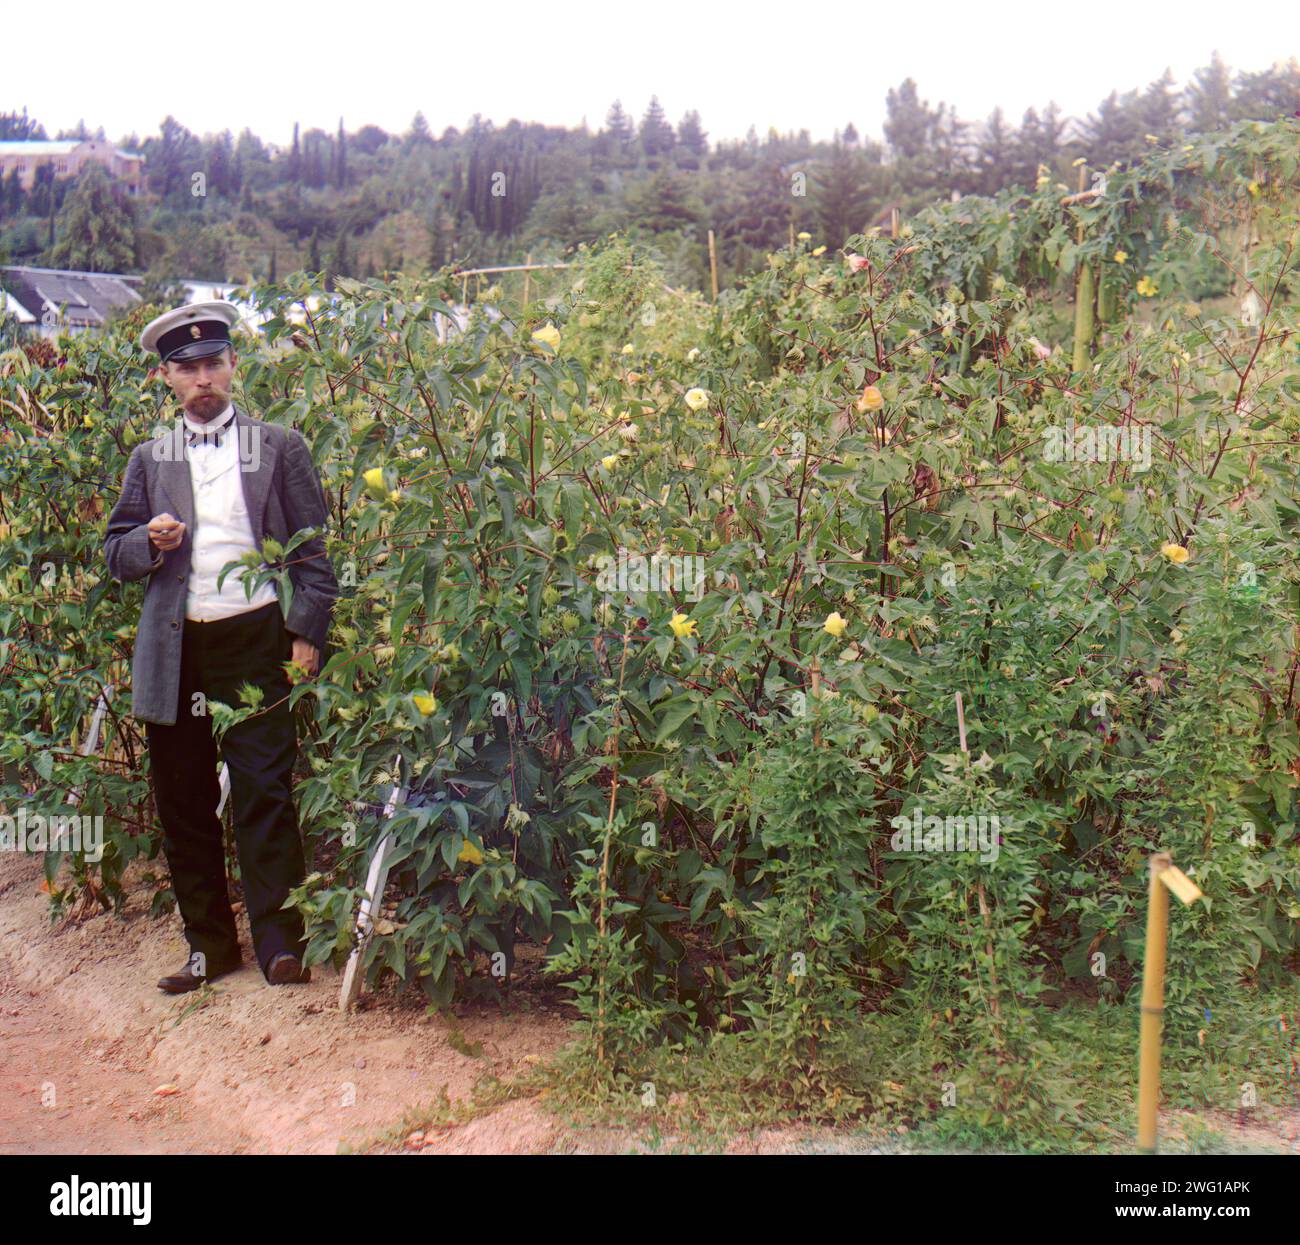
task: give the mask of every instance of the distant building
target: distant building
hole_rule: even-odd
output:
[[[76,177],[89,162],[102,164],[112,177],[122,183],[132,197],[139,195],[143,185],[143,156],[122,151],[106,141],[95,139],[78,140],[34,141],[10,140],[0,141],[0,176],[7,175],[11,169],[17,168],[20,184],[24,190],[31,190],[37,169],[41,164],[53,164],[55,177]]]
[[[105,273],[96,273],[17,266],[0,266],[0,283],[6,291],[6,304],[11,314],[43,337],[54,338],[61,332],[76,333],[101,327],[116,308],[140,302],[135,287],[141,278]]]
[[[7,310],[15,319],[43,337],[54,338],[61,333],[77,333],[100,328],[119,307],[140,303],[138,288],[144,278],[134,275],[0,265],[0,309]],[[258,313],[252,306],[232,297],[238,285],[182,280],[188,302],[216,300],[229,301],[240,309],[242,326],[254,332],[270,313]]]

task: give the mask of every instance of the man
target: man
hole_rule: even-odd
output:
[[[299,432],[251,418],[231,402],[231,385],[238,359],[228,331],[239,315],[229,303],[202,301],[157,316],[141,333],[141,348],[159,353],[161,374],[185,409],[182,425],[133,449],[107,529],[104,551],[111,575],[122,582],[148,578],[134,651],[132,713],[146,724],[152,776],[168,865],[191,954],[184,968],[157,983],[167,993],[186,992],[240,967],[240,948],[226,882],[215,746],[206,710],[209,699],[240,708],[239,687],[250,682],[264,692],[261,711],[228,730],[220,748],[229,770],[232,811],[246,906],[258,962],[271,985],[307,981],[301,914],[280,907],[304,875],[304,858],[290,786],[297,746],[285,662],[291,658],[310,674],[318,672],[338,587],[323,544],[328,508],[308,447]],[[283,544],[304,528],[320,529],[287,557],[292,599],[285,617],[274,579],[248,593],[237,568],[218,586],[221,569],[272,538]]]

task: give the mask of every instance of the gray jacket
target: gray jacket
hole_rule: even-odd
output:
[[[179,418],[173,431],[137,446],[129,458],[120,498],[109,516],[104,547],[109,573],[122,583],[149,577],[132,657],[132,713],[137,720],[174,725],[179,691],[182,634],[186,608],[194,521],[194,510],[188,463],[184,455],[184,423]],[[324,653],[338,585],[325,549],[323,533],[328,520],[327,504],[308,445],[298,431],[254,419],[236,405],[235,420],[242,488],[257,546],[270,536],[283,544],[298,530],[314,526],[322,531],[288,555],[288,574],[294,590],[285,625],[290,633],[304,637]],[[180,547],[163,553],[151,546],[147,526],[151,518],[166,511],[187,525]]]

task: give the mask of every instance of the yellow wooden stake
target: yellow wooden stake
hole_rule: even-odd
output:
[[[820,699],[821,679],[821,670],[818,658],[814,656],[810,669],[811,677],[811,697],[815,703]],[[821,727],[817,724],[814,728],[814,746],[821,747]],[[814,703],[813,712],[817,713],[817,708]]]
[[[1202,897],[1202,893],[1192,881],[1172,864],[1172,855],[1167,852],[1155,852],[1149,858],[1149,904],[1141,1005],[1138,1107],[1138,1150],[1143,1153],[1155,1153],[1160,1085],[1160,1054],[1169,909],[1168,892],[1172,891],[1186,905]]]

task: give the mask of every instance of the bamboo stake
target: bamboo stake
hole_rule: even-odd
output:
[[[530,252],[526,257],[526,262],[524,270],[523,294],[522,303],[526,309],[528,303],[532,260],[532,256]]]
[[[1085,261],[1080,263],[1076,289],[1076,308],[1072,367],[1074,371],[1081,372],[1087,369],[1094,330],[1094,282],[1091,264]],[[1079,191],[1083,191],[1088,167],[1084,164],[1079,166]],[[1077,242],[1081,245],[1085,239],[1084,227],[1081,221],[1077,230]]]
[[[1138,1150],[1144,1153],[1155,1153],[1160,1083],[1160,1052],[1168,923],[1168,892],[1158,876],[1173,864],[1171,853],[1154,852],[1149,859],[1148,917],[1141,1002],[1139,1087],[1138,1096]]]
[[[1184,905],[1191,905],[1204,895],[1191,879],[1172,864],[1172,853],[1155,851],[1150,857],[1149,905],[1140,1024],[1140,1055],[1138,1101],[1138,1150],[1143,1153],[1154,1153],[1156,1148],[1160,1078],[1160,1057],[1168,919],[1168,892],[1172,892]]]
[[[717,301],[719,292],[718,269],[714,230],[708,229],[708,247],[710,263],[712,294],[713,302]]]
[[[986,934],[986,953],[989,959],[990,986],[992,991],[990,999],[990,1011],[995,1018],[999,1013],[996,970],[991,935],[991,911],[987,901],[984,884],[981,879],[977,884],[977,898],[982,921]],[[959,733],[959,743],[969,771],[970,758],[966,734],[962,693],[958,691],[955,696]],[[995,1036],[1000,1046],[1000,1038],[995,1027]]]
[[[821,684],[821,673],[819,660],[815,655],[810,668],[811,680],[811,696],[814,701],[819,699]],[[818,747],[822,746],[820,725],[815,725],[814,730],[814,745]]]
[[[606,890],[608,882],[610,849],[615,815],[620,763],[619,740],[621,702],[623,693],[627,654],[631,631],[625,628],[619,674],[618,696],[614,704],[611,735],[608,747],[612,762],[609,806],[599,873],[598,928],[602,944],[598,970],[598,999],[597,1060],[603,1067],[605,1063],[605,1024],[607,987],[606,902]]]

